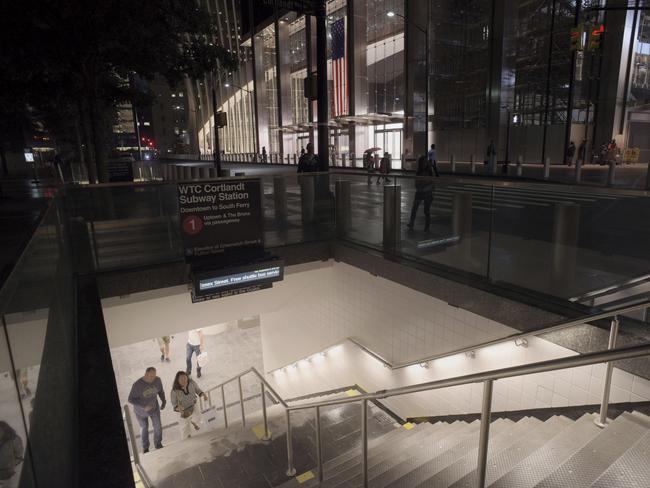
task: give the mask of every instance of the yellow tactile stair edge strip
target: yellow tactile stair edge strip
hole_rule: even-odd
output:
[[[402,427],[407,430],[410,430],[414,428],[415,426],[416,425],[409,422],[408,422],[404,424],[403,425]]]
[[[296,480],[301,484],[314,478],[315,476],[313,472],[312,471],[308,471],[300,475],[296,476]]]

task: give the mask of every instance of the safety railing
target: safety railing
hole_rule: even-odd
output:
[[[141,464],[140,460],[140,456],[137,445],[136,436],[133,423],[130,406],[126,403],[123,408],[124,412],[124,418],[126,425],[127,434],[130,442],[132,459],[142,482],[145,488],[151,488],[153,485]]]
[[[476,383],[484,383],[481,416],[481,425],[479,439],[479,449],[477,469],[479,480],[478,486],[482,488],[485,484],[493,386],[494,381],[513,377],[603,363],[607,363],[607,371],[600,416],[595,423],[601,427],[605,425],[611,380],[612,361],[650,356],[650,344],[644,344],[574,356],[468,375],[387,390],[383,390],[358,396],[292,406],[287,408],[288,425],[290,425],[290,412],[311,409],[315,409],[318,480],[323,481],[323,469],[320,411],[323,407],[336,406],[353,403],[361,403],[361,473],[364,486],[368,486],[368,461],[367,414],[368,402],[396,396]],[[610,335],[610,346],[615,340],[618,324]],[[292,465],[292,456],[288,455],[289,472],[295,472]],[[287,432],[287,446],[291,445],[289,438],[291,434],[290,427]],[[619,324],[614,318],[613,323]]]
[[[619,313],[650,307],[650,299],[643,303],[556,324],[541,330],[515,335],[522,340],[527,336],[536,335],[611,317],[608,350],[594,352],[494,370],[373,392],[351,397],[289,405],[254,367],[242,372],[206,391],[208,406],[214,407],[212,396],[213,392],[220,392],[225,428],[229,426],[225,388],[227,384],[236,382],[238,386],[242,426],[246,425],[245,401],[242,386],[242,377],[252,373],[260,381],[264,433],[263,440],[269,440],[271,436],[268,427],[266,397],[267,391],[284,408],[286,421],[287,475],[293,477],[296,473],[293,461],[293,447],[291,412],[314,409],[315,417],[318,480],[323,481],[323,450],[321,430],[321,410],[325,407],[361,403],[361,473],[364,486],[368,486],[368,431],[367,418],[368,402],[399,396],[483,382],[483,392],[477,468],[479,480],[478,486],[482,488],[485,484],[492,401],[493,385],[496,380],[604,363],[606,367],[600,412],[594,423],[602,428],[606,426],[614,363],[616,361],[650,356],[650,343],[619,348],[615,348],[619,329]],[[125,413],[129,436],[132,444],[134,460],[144,479],[146,475],[140,467],[133,427],[130,417],[129,407],[125,405]],[[471,347],[475,349],[507,340],[513,340],[514,335],[498,340]],[[432,357],[437,358],[460,353],[456,352]],[[201,398],[200,405],[203,411],[204,404]]]

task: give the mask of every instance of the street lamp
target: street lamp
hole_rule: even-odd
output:
[[[229,83],[231,82],[227,82],[223,84],[225,88],[229,88],[231,87],[239,89],[244,91],[248,93],[252,93],[252,91],[245,88],[241,86],[235,84]]]
[[[425,77],[425,132],[427,136],[427,148],[428,146],[428,119],[429,97],[429,78],[428,80],[429,72],[429,34],[428,27],[425,29],[407,19],[406,17],[392,10],[387,12],[386,16],[390,18],[397,17],[403,19],[405,23],[407,22],[425,35],[425,68],[426,72]]]

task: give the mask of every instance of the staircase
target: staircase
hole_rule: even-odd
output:
[[[530,417],[525,417],[516,422],[508,419],[497,419],[491,423],[485,486],[504,488],[549,487],[647,488],[650,484],[650,417],[637,412],[621,414],[605,428],[601,429],[594,424],[594,414],[586,414],[574,421],[562,416],[554,416],[545,421]],[[475,488],[480,485],[476,469],[480,421],[470,422],[406,424],[370,442],[368,454],[368,486],[373,488],[396,487],[402,488],[437,487]],[[316,470],[285,482],[281,487],[362,487],[361,458],[357,447],[324,463],[324,481],[319,484]]]

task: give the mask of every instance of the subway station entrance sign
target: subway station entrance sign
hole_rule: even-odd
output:
[[[235,180],[187,183],[178,183],[178,198],[183,248],[187,259],[197,258],[226,253],[230,251],[255,250],[263,250],[263,216],[261,202],[261,183],[259,179],[241,179]]]

